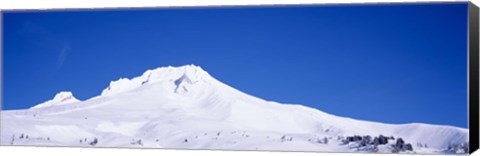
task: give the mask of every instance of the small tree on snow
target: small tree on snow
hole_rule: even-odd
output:
[[[90,145],[94,146],[98,143],[98,139],[96,138],[95,137],[93,141],[89,143]]]
[[[13,145],[15,140],[15,134],[13,134],[12,137],[10,144]]]

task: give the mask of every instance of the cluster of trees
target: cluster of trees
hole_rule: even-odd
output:
[[[19,139],[29,139],[29,136],[22,133],[19,137]]]
[[[377,146],[378,145],[384,145],[389,143],[389,140],[393,140],[396,139],[392,136],[388,137],[381,135],[377,136],[379,137],[372,137],[368,135],[363,136],[355,135],[353,136],[348,136],[344,139],[342,140],[343,144],[347,144],[351,142],[358,142],[360,146],[373,145]]]
[[[92,146],[96,146],[94,145],[98,144],[98,139],[96,138],[95,137],[92,141],[88,142],[87,143],[88,139],[86,138],[82,139],[81,138],[79,142],[82,143],[86,143]]]
[[[289,141],[293,141],[293,137],[288,137],[285,135],[284,135],[280,138],[281,140],[281,142]]]
[[[133,140],[129,143],[133,145],[138,145],[143,146],[142,140],[141,139],[137,139],[139,140],[131,139]],[[158,143],[158,138],[157,141]]]
[[[427,148],[429,147],[427,146],[429,145],[425,144],[418,142],[417,144],[417,148],[418,147],[424,148],[422,147]]]
[[[395,141],[397,142],[393,145],[391,146],[393,147],[392,151],[393,153],[397,153],[401,151],[403,152],[404,151],[413,151],[413,148],[411,144],[409,143],[405,143],[405,141],[401,138],[399,138]]]
[[[242,136],[248,138],[249,136],[246,132],[245,130],[242,134]]]
[[[358,148],[363,148],[369,146],[376,147],[372,149],[376,149],[377,145],[385,145],[389,144],[389,140],[393,141],[396,141],[390,147],[392,148],[392,152],[395,153],[406,151],[413,151],[413,146],[409,143],[405,143],[405,142],[402,138],[398,138],[395,140],[395,137],[391,136],[389,137],[381,135],[374,137],[367,135],[363,136],[355,135],[353,136],[348,136],[344,139],[342,141],[343,144],[348,144],[352,142],[358,143]]]
[[[17,138],[15,134],[13,134],[11,139],[10,144],[13,145],[17,139],[19,140],[26,139],[31,140],[29,139],[42,140],[46,140],[50,141],[50,137],[45,137],[47,138],[41,137],[36,137],[32,138],[28,136],[30,135],[22,133],[18,136]]]
[[[469,151],[469,143],[463,143],[459,144],[449,144],[448,148],[446,149],[445,153],[450,153],[457,154],[468,153]]]
[[[329,140],[327,137],[325,137],[323,138],[309,139],[308,140],[308,141],[317,143],[322,144],[328,144]]]

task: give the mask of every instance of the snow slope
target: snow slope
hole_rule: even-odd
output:
[[[144,72],[141,76],[130,79],[124,78],[112,82],[99,96],[80,102],[69,92],[60,92],[53,99],[26,110],[17,110],[1,111],[1,145],[8,145],[89,146],[106,147],[180,148],[199,149],[262,150],[291,151],[354,152],[391,152],[395,141],[391,140],[389,144],[374,146],[359,146],[357,142],[345,142],[346,137],[355,135],[386,136],[393,136],[413,145],[414,151],[400,151],[410,153],[450,153],[449,146],[467,143],[469,130],[457,127],[416,123],[406,124],[388,124],[357,120],[333,115],[311,108],[300,105],[279,103],[260,99],[237,90],[215,79],[200,67],[193,65],[187,65],[179,67],[162,67]]]

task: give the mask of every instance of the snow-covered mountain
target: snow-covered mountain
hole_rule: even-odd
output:
[[[239,91],[217,80],[201,68],[192,64],[178,67],[163,67],[146,71],[141,76],[130,79],[124,78],[112,82],[100,95],[84,101],[77,100],[71,92],[60,92],[53,99],[26,110],[10,110],[1,112],[1,145],[89,146],[102,147],[128,147],[192,149],[263,150],[286,151],[356,152],[375,152],[388,153],[392,152],[411,153],[461,153],[468,152],[468,129],[449,126],[416,123],[406,124],[389,124],[357,120],[333,115],[311,108],[295,104],[284,104],[264,100]]]

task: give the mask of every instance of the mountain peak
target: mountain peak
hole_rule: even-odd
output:
[[[207,72],[205,71],[199,66],[192,64],[187,64],[189,65],[184,65],[176,67],[170,66],[166,67],[169,68],[175,68],[184,70],[185,72],[189,71],[196,72]],[[161,66],[160,68],[162,68]]]
[[[177,86],[181,83],[185,81],[191,82],[197,82],[200,80],[204,80],[209,78],[211,76],[199,66],[192,64],[188,64],[190,65],[186,65],[175,67],[173,66],[161,67],[145,71],[141,76],[135,77],[131,79],[127,78],[121,78],[115,81],[110,82],[110,84],[107,88],[102,91],[102,96],[115,94],[130,90],[146,85],[152,84],[158,82],[163,82],[167,81],[172,83]]]
[[[73,93],[69,91],[62,91],[58,93],[54,96],[53,100],[61,102],[66,101],[70,99],[76,99],[73,95]]]
[[[63,105],[76,102],[80,102],[80,100],[79,100],[73,96],[73,93],[69,91],[61,91],[55,95],[53,99],[47,101],[30,108],[38,108],[54,106],[59,105]]]
[[[178,67],[173,66],[161,67],[151,70],[147,70],[142,76],[142,77],[150,75],[151,79],[152,78],[154,77],[151,77],[152,74],[163,75],[167,76],[170,75],[176,75],[180,74],[183,77],[185,75],[189,77],[197,77],[207,75],[209,74],[199,66],[197,66],[193,64],[189,64],[189,65],[178,66]],[[160,77],[155,77],[158,78],[162,78]]]

